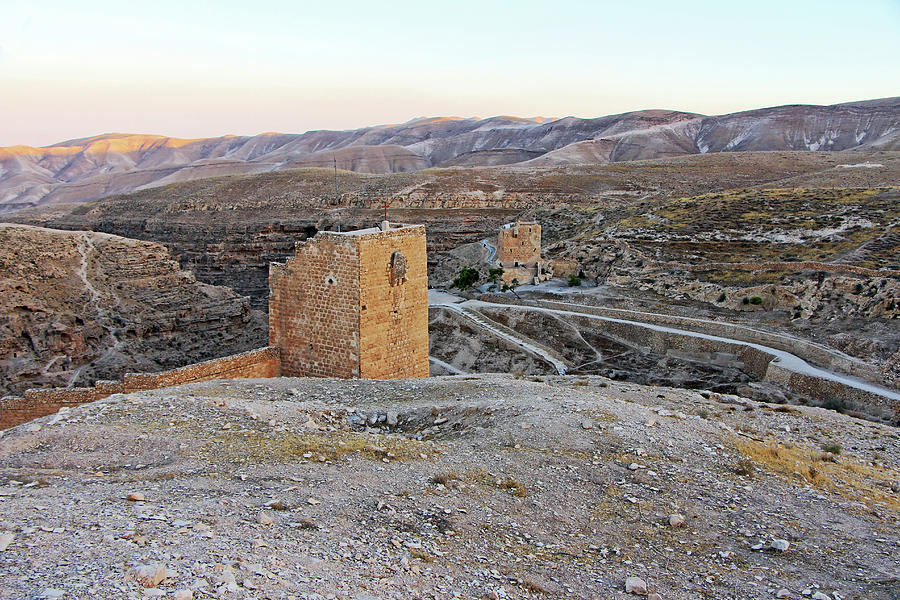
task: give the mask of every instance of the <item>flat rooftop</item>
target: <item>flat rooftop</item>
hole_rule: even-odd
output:
[[[320,233],[325,233],[330,235],[351,236],[357,236],[381,233],[386,230],[379,226],[355,230],[345,231],[323,231]],[[393,231],[417,227],[421,227],[424,225],[398,223],[390,222],[386,231]]]
[[[501,229],[510,229],[517,225],[538,225],[537,221],[517,221],[512,223],[508,223],[501,226]]]

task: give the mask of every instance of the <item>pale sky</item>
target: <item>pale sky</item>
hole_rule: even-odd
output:
[[[87,0],[0,0],[0,145],[41,145],[108,132],[150,133],[189,138],[274,131],[300,133],[312,129],[348,129],[427,116],[598,116],[648,108],[667,108],[713,114],[792,103],[828,104],[900,95],[900,0],[706,0],[530,1],[458,0],[444,3],[424,0],[303,2],[278,0],[111,2]]]

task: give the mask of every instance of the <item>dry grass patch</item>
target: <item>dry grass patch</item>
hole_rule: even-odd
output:
[[[246,462],[277,461],[284,462],[300,459],[323,461],[334,460],[351,453],[356,453],[370,459],[408,460],[427,459],[438,451],[435,444],[394,436],[347,432],[307,433],[283,434],[279,435],[254,431],[222,433],[203,444],[200,454],[212,462]]]
[[[452,488],[457,481],[465,481],[486,488],[503,490],[513,496],[522,497],[527,497],[527,487],[515,477],[507,475],[500,475],[491,473],[483,467],[479,467],[461,474],[453,470],[440,473],[432,477],[432,481]]]
[[[741,439],[735,442],[736,447],[748,460],[790,480],[807,483],[817,488],[836,493],[850,500],[862,503],[870,508],[881,507],[900,511],[900,495],[892,491],[891,485],[900,480],[900,471],[866,462],[847,456],[837,457],[834,453],[824,452],[814,448],[780,444],[774,440],[763,442]]]

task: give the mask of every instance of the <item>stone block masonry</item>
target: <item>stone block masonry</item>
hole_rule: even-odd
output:
[[[426,240],[424,226],[385,230],[380,234],[363,236],[360,241],[360,377],[371,379],[383,379],[429,377],[428,305],[427,288]]]
[[[274,263],[270,266],[269,335],[270,345],[282,348],[282,373],[287,376],[329,376],[345,378],[359,377],[359,240],[351,236],[321,232],[309,240],[297,243],[295,256],[282,265]]]
[[[496,260],[504,266],[534,266],[541,261],[541,226],[535,222],[515,222],[503,226],[500,230],[498,236],[498,246]]]
[[[0,399],[0,429],[6,429],[55,412],[64,407],[70,407],[104,398],[117,393],[127,393],[218,379],[265,378],[280,376],[279,348],[266,347],[252,351],[190,365],[173,370],[150,374],[126,374],[123,381],[98,381],[94,387],[82,388],[35,389],[27,390],[23,397],[8,396]]]
[[[550,275],[548,267],[541,259],[541,226],[535,221],[518,221],[501,226],[499,232],[496,259],[497,265],[503,268],[502,280],[509,285],[516,281],[520,284],[535,283],[548,279]]]
[[[384,379],[428,376],[427,284],[425,229],[422,225],[409,226],[384,223],[380,227],[347,232],[320,232],[315,237],[297,244],[295,255],[284,264],[272,264],[270,270],[269,343],[281,349],[281,375]]]

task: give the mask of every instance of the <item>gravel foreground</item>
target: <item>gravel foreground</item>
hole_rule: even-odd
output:
[[[597,377],[529,377],[485,375],[382,382],[287,378],[212,382],[112,397],[6,430],[0,440],[0,598],[190,598],[269,599],[632,598],[669,599],[732,598],[895,599],[900,597],[900,485],[898,429],[820,409],[760,403],[729,395],[620,383]]]

